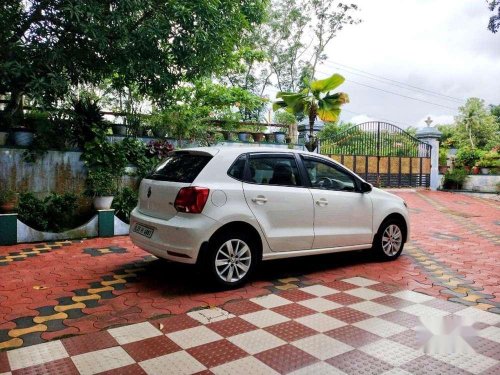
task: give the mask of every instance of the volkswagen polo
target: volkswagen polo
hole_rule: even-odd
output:
[[[400,255],[409,236],[409,218],[407,206],[402,198],[373,187],[347,168],[327,157],[307,152],[272,148],[207,147],[174,151],[140,184],[138,205],[131,214],[130,236],[134,244],[155,256],[177,262],[199,264],[214,281],[224,286],[239,286],[248,279],[261,261],[283,258],[367,249],[372,249],[382,260],[394,260]]]

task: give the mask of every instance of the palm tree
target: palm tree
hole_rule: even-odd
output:
[[[305,88],[298,93],[278,92],[275,98],[282,99],[273,103],[273,111],[282,108],[295,115],[303,114],[309,117],[309,140],[306,144],[307,150],[312,151],[317,147],[317,140],[314,134],[314,124],[317,117],[326,122],[336,122],[341,111],[340,106],[349,102],[348,94],[340,92],[331,94],[330,91],[335,89],[345,81],[344,77],[338,74],[334,74],[330,77],[322,80],[311,81],[304,80]]]

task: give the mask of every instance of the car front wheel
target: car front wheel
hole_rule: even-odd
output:
[[[218,284],[225,287],[236,287],[241,285],[246,282],[253,271],[257,262],[256,251],[256,246],[249,236],[242,234],[232,233],[228,233],[220,236],[211,242],[210,253],[208,259],[208,267],[213,280]]]
[[[404,247],[404,240],[403,227],[400,221],[391,219],[382,223],[377,234],[374,239],[373,247],[377,251],[377,255],[384,260],[393,260],[399,257]]]

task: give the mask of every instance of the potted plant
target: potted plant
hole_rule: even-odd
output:
[[[123,124],[114,123],[112,126],[113,135],[124,136],[128,135],[127,134],[127,125]]]
[[[275,138],[275,142],[278,143],[285,143],[286,133],[282,131],[276,131],[275,133],[274,131]]]
[[[449,168],[447,164],[448,149],[444,148],[440,148],[439,151],[439,173],[441,174],[445,174],[448,170]]]
[[[15,192],[9,189],[0,189],[0,208],[2,213],[9,213],[13,212],[15,208],[16,197]]]
[[[487,175],[485,174],[490,174],[491,171],[496,172],[497,170],[500,166],[500,156],[498,152],[499,151],[493,150],[483,154],[479,162],[478,161],[478,166],[479,166],[482,174]]]
[[[273,133],[267,133],[265,134],[264,134],[266,141],[266,142],[270,143],[274,143],[275,141],[275,134]]]
[[[263,142],[265,138],[264,137],[264,133],[260,131],[256,131],[258,132],[252,132],[251,135],[255,143],[256,142]]]
[[[6,144],[9,133],[9,127],[5,124],[5,120],[3,115],[1,111],[0,113],[0,146],[4,146]]]
[[[91,197],[93,197],[93,205],[96,210],[109,209],[111,206],[114,196],[118,190],[117,176],[108,169],[100,168],[89,170],[86,182],[86,194]]]
[[[473,166],[478,162],[482,155],[482,151],[468,147],[463,147],[458,150],[455,160],[456,166],[461,167],[468,172],[470,172]]]
[[[242,128],[244,129],[240,129],[237,134],[238,134],[238,140],[241,142],[248,142],[250,137],[251,131],[248,129]]]
[[[444,178],[443,184],[443,188],[448,189],[456,189],[460,190],[463,186],[468,177],[468,171],[462,168],[455,168],[452,170],[450,170],[445,173]]]

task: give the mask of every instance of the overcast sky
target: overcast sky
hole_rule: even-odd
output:
[[[402,82],[420,88],[463,100],[473,96],[482,98],[488,103],[500,104],[500,32],[494,35],[486,29],[490,13],[484,0],[356,0],[361,10],[357,13],[363,21],[360,25],[345,27],[327,48],[328,62],[319,67],[318,77],[322,78],[334,72],[342,73],[348,79],[340,88],[350,95],[351,103],[343,107],[342,120],[358,123],[372,119],[387,120],[401,126],[426,126],[423,122],[430,115],[438,123],[451,123],[460,103],[455,100],[420,91],[407,90],[380,79],[374,80],[368,78],[364,72]],[[416,101],[366,87],[359,84],[367,85],[438,104],[444,107]]]

